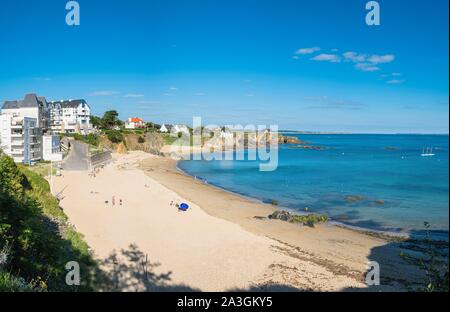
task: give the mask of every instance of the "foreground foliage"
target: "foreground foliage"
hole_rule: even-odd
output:
[[[23,166],[17,166],[10,157],[0,155],[0,291],[49,291],[93,290],[91,273],[95,267],[95,263],[92,259],[87,245],[81,236],[67,222],[67,217],[60,208],[56,199],[51,195],[47,181],[37,173]],[[77,261],[80,265],[82,278],[81,285],[75,288],[66,285],[65,280],[66,273],[65,264],[70,261]]]

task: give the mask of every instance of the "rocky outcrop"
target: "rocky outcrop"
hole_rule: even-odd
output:
[[[287,136],[279,134],[278,139],[278,143],[281,144],[302,144],[307,143],[301,140],[296,137],[291,136]]]
[[[294,221],[293,220],[293,214],[292,216],[289,212],[281,210],[278,210],[272,213],[272,214],[267,217],[270,219],[274,219],[290,222]]]
[[[344,200],[349,203],[351,203],[361,201],[365,198],[364,197],[360,195],[348,195],[344,197]]]
[[[328,221],[328,217],[325,215],[320,215],[312,213],[313,214],[298,215],[292,214],[286,211],[280,210],[274,212],[270,215],[267,217],[270,219],[280,220],[296,224],[304,225],[312,227],[316,224],[320,223],[324,223]]]

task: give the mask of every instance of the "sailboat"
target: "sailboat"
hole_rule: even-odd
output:
[[[433,148],[429,148],[427,147],[426,149],[424,148],[421,155],[422,157],[426,157],[435,156],[435,154],[433,152]]]

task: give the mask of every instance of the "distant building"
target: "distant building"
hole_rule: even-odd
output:
[[[57,135],[44,135],[43,138],[42,143],[43,159],[46,161],[62,161],[63,155],[62,156],[60,137]]]
[[[184,125],[174,125],[170,131],[171,135],[176,136],[180,133],[189,135],[190,134],[190,130],[188,126]]]
[[[168,124],[163,124],[159,130],[160,132],[165,133],[169,133],[173,127],[172,125]]]
[[[90,122],[90,114],[91,110],[90,107],[84,99],[80,99],[78,100],[69,100],[53,101],[48,103],[50,120],[50,128],[53,133],[79,133],[85,135],[89,134],[92,130],[92,126]]]
[[[35,163],[40,160],[42,156],[41,143],[42,138],[41,129],[38,125],[38,118],[25,117],[14,114],[2,114],[0,116],[0,147],[6,155],[12,157],[15,162],[29,164]]]
[[[125,128],[128,129],[134,129],[145,128],[145,123],[142,119],[135,117],[131,118],[129,118],[125,123]]]

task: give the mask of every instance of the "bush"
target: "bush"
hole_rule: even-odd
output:
[[[106,131],[107,138],[113,143],[117,144],[123,142],[124,138],[122,133],[120,131],[114,130],[110,130]]]
[[[145,143],[145,138],[141,136],[139,136],[138,141],[138,143],[142,144]]]

